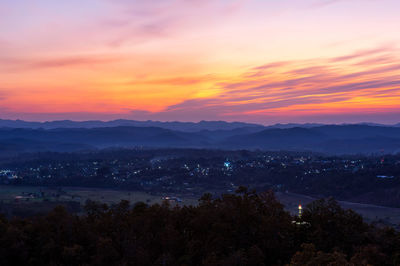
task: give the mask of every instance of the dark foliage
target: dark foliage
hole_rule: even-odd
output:
[[[72,215],[60,206],[46,215],[25,219],[8,220],[4,218],[0,218],[0,265],[287,265],[397,265],[400,257],[400,234],[390,228],[379,229],[365,223],[359,215],[349,210],[344,210],[332,199],[316,201],[305,208],[301,225],[292,222],[297,217],[292,217],[275,198],[271,191],[257,194],[242,187],[234,194],[228,194],[214,200],[210,194],[205,194],[199,201],[198,206],[172,206],[166,202],[149,206],[143,203],[138,203],[132,206],[125,200],[113,206],[88,201],[85,207],[86,214],[81,216]]]

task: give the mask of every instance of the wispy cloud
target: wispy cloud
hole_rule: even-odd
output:
[[[327,6],[341,2],[343,2],[343,0],[318,0],[314,2],[309,6],[313,8],[318,8]]]
[[[4,100],[5,98],[6,100],[7,92],[6,94],[5,89],[1,88],[0,89],[0,101]]]
[[[215,80],[217,78],[210,75],[204,75],[200,76],[180,76],[167,78],[144,80],[137,80],[126,83],[131,85],[135,84],[146,84],[151,85],[178,86],[193,85],[201,83],[208,82]]]
[[[106,0],[119,8],[120,18],[116,19],[115,18],[105,19],[100,23],[100,26],[106,26],[109,30],[113,31],[115,36],[109,43],[112,46],[120,46],[126,44],[135,44],[150,41],[154,39],[165,39],[177,37],[183,32],[191,32],[197,28],[202,28],[213,23],[230,16],[239,10],[248,0],[238,0],[226,2],[222,2],[211,0],[194,0],[188,1],[184,0],[166,1],[158,1],[154,0],[144,1]],[[204,19],[204,14],[207,14],[207,19]]]
[[[204,113],[208,116],[213,113],[218,114],[218,118],[228,118],[233,117],[242,118],[249,114],[262,113],[266,115],[278,110],[282,113],[295,114],[291,110],[304,111],[323,106],[335,114],[340,106],[350,106],[354,111],[381,108],[389,108],[395,106],[400,106],[400,66],[398,62],[398,52],[391,48],[384,49],[380,48],[346,55],[340,58],[334,58],[287,62],[274,62],[252,68],[241,76],[245,78],[239,82],[223,82],[219,83],[221,94],[208,98],[189,99],[181,103],[170,106],[160,113],[153,114],[153,116],[172,117],[179,113],[189,114]],[[372,60],[377,63],[372,65],[363,71],[357,71],[353,66],[354,62],[360,62],[364,65],[367,60],[378,58],[383,53],[391,55],[390,60],[386,56],[383,60]],[[383,101],[374,103],[371,99],[383,99]],[[370,106],[364,104],[368,99],[371,104]],[[257,75],[253,75],[256,70]]]
[[[73,56],[65,57],[37,58],[22,58],[0,57],[0,69],[7,70],[13,70],[11,71],[20,70],[32,69],[36,70],[46,68],[52,68],[75,67],[87,67],[99,65],[106,64],[120,60],[122,58],[100,55],[92,55],[88,56]]]
[[[328,114],[340,113],[344,110],[349,113],[389,110],[399,106],[400,55],[396,46],[399,42],[398,29],[399,15],[395,12],[400,6],[397,0],[378,1],[374,0],[312,0],[297,1],[199,0],[115,0],[55,1],[47,0],[24,3],[20,1],[5,0],[0,9],[0,32],[0,86],[14,88],[14,94],[2,94],[1,104],[25,116],[29,113],[56,113],[62,116],[81,112],[88,116],[90,112],[105,117],[110,113],[123,117],[132,111],[140,117],[171,119],[246,119],[272,117],[278,114],[291,117],[313,115],[317,112]]]
[[[357,59],[365,59],[366,57],[373,56],[377,56],[383,54],[387,54],[392,51],[396,48],[390,45],[386,45],[388,46],[383,46],[378,48],[365,50],[361,50],[347,55],[336,57],[331,59],[332,62],[339,62]]]

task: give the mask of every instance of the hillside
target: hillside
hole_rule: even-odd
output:
[[[33,128],[0,128],[0,153],[11,152],[50,151],[76,151],[94,148],[119,147],[169,147],[192,148],[245,149],[304,151],[309,151],[330,154],[347,154],[396,153],[400,151],[400,127],[360,125],[322,125],[324,126],[283,128],[266,128],[254,126],[248,126],[229,129],[220,129],[216,130],[204,129],[192,132],[155,127],[122,126],[114,127],[82,128],[57,128],[53,129]]]

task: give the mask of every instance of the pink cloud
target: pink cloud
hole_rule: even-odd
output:
[[[395,48],[391,46],[385,46],[377,48],[373,49],[365,50],[358,51],[354,53],[348,55],[336,57],[329,60],[333,62],[338,62],[351,60],[356,59],[363,59],[366,57],[379,55],[383,53],[386,53],[391,52],[395,50]]]
[[[249,73],[253,73],[254,70],[262,70],[266,69],[279,71],[288,78],[280,77],[279,81],[269,80],[270,75],[259,71],[257,76],[244,73],[245,81],[234,83],[226,82],[218,83],[222,92],[218,95],[211,98],[195,99],[190,99],[178,104],[173,105],[158,113],[146,114],[150,117],[156,117],[160,118],[175,117],[180,113],[189,116],[198,117],[200,113],[209,118],[214,114],[214,119],[251,118],[257,111],[267,116],[269,112],[275,113],[275,109],[309,105],[339,103],[353,99],[355,92],[357,96],[366,97],[390,99],[396,94],[400,96],[400,81],[399,77],[400,67],[396,51],[379,49],[372,49],[367,52],[359,52],[341,57],[340,61],[356,59],[362,62],[370,58],[375,58],[383,52],[391,54],[391,60],[386,59],[382,63],[369,66],[369,68],[363,71],[353,72],[347,69],[351,64],[345,65],[341,64],[343,70],[337,66],[338,58],[330,59],[311,60],[288,62],[275,62],[252,68]],[[295,115],[287,113],[287,117]],[[372,110],[377,107],[371,106]],[[302,112],[308,110],[303,108]]]
[[[121,58],[99,55],[92,55],[88,56],[80,56],[58,57],[54,57],[46,59],[42,58],[41,59],[29,58],[14,58],[6,57],[0,58],[0,69],[10,70],[14,71],[18,70],[33,69],[54,68],[71,67],[86,67],[110,63],[115,62],[121,60]]]

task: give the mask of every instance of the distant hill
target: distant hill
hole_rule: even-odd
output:
[[[193,122],[174,122],[146,121],[124,120],[123,119],[104,122],[102,121],[72,121],[68,120],[44,122],[31,122],[20,120],[0,120],[0,128],[8,127],[9,128],[26,128],[37,129],[41,128],[45,129],[68,128],[90,128],[113,127],[127,126],[136,127],[156,127],[180,131],[193,132],[203,130],[230,130],[238,128],[245,128],[249,127],[254,128],[264,128],[264,126],[256,124],[237,122],[213,121],[201,121],[197,123]]]
[[[306,128],[268,129],[255,133],[232,136],[223,141],[224,147],[247,148],[253,148],[279,150],[305,150],[317,152],[337,154],[376,153],[380,152],[395,153],[400,152],[400,128],[396,127],[369,126],[367,125],[327,125],[318,127]]]
[[[0,155],[14,155],[19,153],[30,152],[55,151],[69,152],[73,152],[87,150],[92,150],[96,147],[90,145],[79,143],[60,142],[46,141],[38,141],[30,139],[20,138],[10,138],[5,140],[0,140]]]
[[[242,135],[238,135],[230,137],[223,141],[223,145],[228,148],[232,145],[237,148],[265,149],[282,150],[303,150],[311,144],[320,142],[321,140],[326,139],[324,135],[316,131],[305,128],[295,127],[297,128],[279,129],[267,129],[260,132]]]
[[[266,127],[269,128],[275,128],[284,129],[297,127],[306,128],[310,128],[322,126],[325,124],[313,123],[307,123],[303,124],[295,123],[281,124],[279,123],[274,125],[268,126]]]
[[[10,120],[0,119],[0,128],[26,128],[37,129],[41,128],[45,129],[68,128],[90,128],[113,127],[123,126],[142,127],[157,127],[174,130],[190,132],[194,132],[204,130],[208,130],[212,131],[217,130],[230,130],[242,128],[263,129],[279,128],[284,129],[297,127],[306,128],[312,128],[326,125],[327,124],[313,123],[290,123],[284,124],[278,123],[273,125],[265,126],[260,124],[240,122],[212,121],[188,122],[171,121],[167,122],[147,120],[149,121],[141,121],[122,119],[107,121],[94,120],[86,121],[77,121],[65,120],[41,122],[33,122],[21,120]],[[341,124],[344,125],[362,125],[375,126],[396,127],[400,127],[400,123],[393,125],[388,125],[364,122],[366,123],[350,124]]]
[[[0,129],[0,141],[5,141],[16,138],[34,141],[45,142],[72,143],[79,143],[91,145],[98,147],[113,146],[141,146],[143,145],[152,147],[155,146],[180,146],[193,145],[203,140],[202,135],[194,135],[193,138],[189,138],[194,134],[154,127],[105,127],[103,128],[77,128],[43,129],[35,129],[13,128]]]
[[[400,152],[400,127],[389,126],[351,125],[330,125],[282,128],[266,127],[250,124],[243,127],[234,128],[242,123],[210,122],[202,122],[207,128],[234,127],[231,129],[220,129],[214,130],[202,129],[201,123],[190,123],[185,127],[179,124],[180,130],[176,130],[151,126],[127,126],[84,128],[56,128],[52,129],[36,128],[16,128],[6,127],[0,128],[0,154],[16,152],[55,151],[76,151],[112,147],[137,147],[137,146],[154,148],[159,147],[237,149],[285,150],[290,151],[310,151],[331,154],[346,154],[396,153]],[[198,126],[199,130],[193,131]]]

